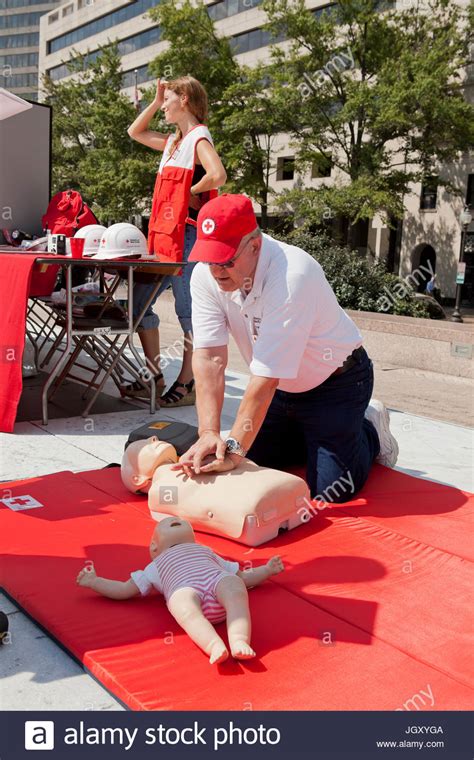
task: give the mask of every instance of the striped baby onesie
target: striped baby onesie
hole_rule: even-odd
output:
[[[154,588],[164,595],[167,603],[174,592],[183,587],[191,587],[197,592],[200,598],[203,613],[210,622],[215,623],[223,621],[226,616],[225,610],[216,598],[215,591],[218,582],[224,577],[236,574],[239,570],[239,563],[225,560],[216,554],[208,547],[193,543],[187,543],[174,546],[166,550],[152,561],[143,571],[139,570],[131,573],[132,578],[142,595],[146,595]]]

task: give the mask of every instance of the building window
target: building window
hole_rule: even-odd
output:
[[[214,22],[251,9],[261,4],[262,0],[221,0],[207,7],[208,14]]]
[[[57,37],[48,43],[48,53],[53,53],[66,47],[72,46],[76,43],[89,37],[143,14],[157,5],[157,0],[136,0],[136,1],[110,13],[95,19],[76,28],[72,31]]]
[[[6,9],[10,9],[19,7],[23,7],[40,4],[45,5],[53,5],[57,4],[60,0],[0,0],[0,10]]]
[[[270,44],[279,42],[285,39],[285,35],[281,34],[275,38],[268,30],[259,28],[229,38],[229,42],[235,55],[246,52],[266,46]]]
[[[439,181],[439,178],[435,176],[426,177],[422,184],[420,199],[420,210],[435,210],[437,205],[437,193]]]
[[[62,9],[62,17],[67,16],[73,13],[74,8],[72,4],[67,6]]]
[[[467,189],[466,198],[466,205],[471,209],[469,210],[474,210],[474,174],[469,174],[468,177]]]
[[[124,39],[119,42],[117,47],[119,56],[126,55],[143,48],[158,43],[161,37],[161,31],[159,27],[154,27],[145,31]]]
[[[4,16],[0,16],[0,28],[13,28],[33,26],[38,26],[40,17],[45,13],[44,12],[23,13]]]
[[[53,14],[51,14],[48,18],[48,23],[51,24],[57,22],[59,17],[59,13],[57,12]]]
[[[331,176],[332,162],[331,160],[322,154],[319,154],[313,162],[311,175],[312,179],[321,178],[326,178]]]
[[[154,27],[145,31],[124,39],[117,43],[117,51],[119,56],[125,56],[145,47],[156,44],[160,41],[161,32],[159,27]],[[72,74],[65,62],[48,70],[47,73],[53,81],[57,81]],[[85,68],[99,57],[101,50],[96,50],[84,55],[84,64]]]
[[[148,65],[143,65],[145,66],[138,67],[135,75],[135,69],[124,72],[122,76],[122,88],[130,87],[135,85],[135,81],[138,84],[142,84],[149,81],[153,78],[148,69]]]
[[[10,66],[14,68],[20,68],[37,66],[38,62],[38,53],[26,53],[22,54],[18,54],[0,55],[0,66]]]
[[[25,34],[11,34],[4,37],[0,37],[0,48],[4,49],[29,47],[37,47],[39,43],[39,33],[29,33]]]
[[[277,181],[292,180],[294,177],[294,155],[289,157],[279,157],[277,160]]]
[[[37,86],[38,82],[38,73],[20,73],[18,74],[13,74],[5,78],[9,89],[13,88],[22,87],[31,87]],[[0,75],[0,87],[1,85],[3,77]]]

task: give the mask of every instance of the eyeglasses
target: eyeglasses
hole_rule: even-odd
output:
[[[205,262],[210,266],[217,266],[224,269],[229,269],[233,268],[237,259],[241,256],[248,246],[251,241],[250,239],[247,244],[243,248],[240,252],[227,262],[223,263],[209,262]]]

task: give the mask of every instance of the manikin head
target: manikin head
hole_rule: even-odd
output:
[[[151,485],[153,476],[158,467],[165,464],[172,464],[178,461],[177,452],[171,444],[161,441],[158,437],[154,436],[149,438],[133,442],[128,446],[123,456],[121,466],[121,476],[124,486],[133,493],[147,493]]]
[[[193,529],[191,525],[188,521],[175,517],[167,517],[159,521],[155,527],[150,544],[150,555],[153,560],[167,549],[179,544],[190,543],[195,543],[195,537]]]

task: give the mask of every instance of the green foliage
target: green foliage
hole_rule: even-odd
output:
[[[285,238],[286,242],[301,248],[311,255],[320,263],[340,305],[346,309],[387,313],[408,316],[429,318],[429,313],[425,305],[416,300],[411,294],[401,278],[387,272],[383,264],[377,263],[372,264],[369,260],[346,247],[335,245],[325,234],[315,235],[306,231],[296,230]],[[400,283],[406,292],[400,297]],[[390,304],[390,308],[384,308]]]
[[[230,192],[244,192],[260,203],[262,226],[266,226],[270,191],[270,182],[276,171],[275,161],[273,157],[275,142],[283,128],[286,117],[286,104],[283,98],[279,100],[275,91],[273,98],[269,93],[267,84],[272,73],[270,66],[257,65],[252,68],[241,66],[239,75],[233,83],[227,87],[217,110],[217,116],[221,125],[218,141],[229,175],[228,188]]]
[[[333,215],[343,215],[353,223],[379,213],[385,221],[403,215],[403,196],[411,190],[409,184],[437,171],[438,162],[450,162],[474,146],[474,107],[464,99],[462,72],[467,63],[470,28],[465,10],[449,0],[430,0],[422,5],[416,2],[401,10],[393,10],[393,3],[374,0],[338,0],[333,8],[317,17],[305,7],[305,0],[264,0],[263,6],[270,18],[269,27],[276,33],[284,34],[291,40],[287,49],[275,48],[272,55],[280,70],[279,86],[286,94],[288,106],[287,128],[295,140],[299,169],[306,170],[320,154],[331,159],[335,168],[336,182],[324,183],[322,189],[297,189],[282,195],[281,203],[309,226],[321,221],[324,209],[329,208]],[[445,176],[441,182],[450,191],[460,193],[462,189],[451,184]]]
[[[136,110],[128,97],[120,92],[121,84],[120,59],[113,45],[103,49],[99,57],[86,65],[84,56],[77,54],[69,65],[70,70],[77,73],[77,78],[56,83],[46,76],[44,80],[46,95],[45,102],[53,106],[53,192],[69,188],[78,189],[101,221],[124,220],[144,210],[149,204],[156,172],[157,158],[150,150],[131,140],[126,130],[136,117]]]

